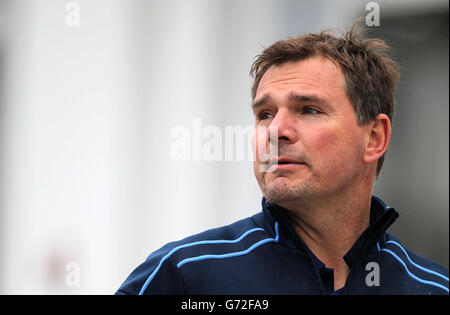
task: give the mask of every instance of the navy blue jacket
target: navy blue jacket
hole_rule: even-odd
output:
[[[269,203],[263,198],[263,211],[227,226],[214,229],[168,244],[151,254],[145,262],[135,269],[115,294],[224,294],[228,295],[245,294],[257,295],[262,294],[432,294],[448,294],[448,270],[442,266],[408,250],[394,237],[385,231],[398,218],[398,213],[376,197],[372,197],[370,224],[344,258],[350,270],[345,286],[337,291],[333,291],[333,282],[332,269],[326,268],[313,254],[299,237],[284,209]]]

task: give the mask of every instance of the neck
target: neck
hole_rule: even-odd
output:
[[[304,200],[295,207],[287,207],[288,213],[292,220],[296,231],[311,251],[329,268],[334,269],[335,281],[335,290],[344,286],[350,270],[343,258],[364,231],[369,225],[370,218],[371,190],[364,194],[361,192],[342,195],[338,197],[320,198],[320,202],[316,197],[315,202]]]

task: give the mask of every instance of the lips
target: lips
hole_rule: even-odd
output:
[[[283,156],[279,157],[271,158],[269,163],[269,167],[273,165],[282,165],[297,164],[302,165],[300,164],[306,165],[306,163],[304,161],[287,157]]]

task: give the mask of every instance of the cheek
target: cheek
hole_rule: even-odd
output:
[[[262,172],[260,169],[260,165],[258,161],[254,161],[253,164],[253,169],[255,177],[260,188],[264,193],[265,189],[265,179],[264,177],[266,173]]]
[[[311,137],[309,142],[310,146],[307,150],[311,155],[311,161],[313,168],[317,168],[317,171],[324,170],[332,177],[337,175],[355,164],[358,155],[360,142],[354,131],[334,130],[322,130],[322,132],[315,135],[315,137]]]
[[[253,151],[254,167],[256,173],[257,162],[262,160],[259,153],[260,149],[265,147],[265,140],[266,142],[264,135],[261,130],[262,130],[262,128],[257,126],[255,126],[254,131],[252,137],[252,149]]]
[[[253,159],[260,162],[267,163],[271,157],[277,155],[278,151],[277,130],[266,126],[257,126],[254,130],[252,137],[252,141]]]
[[[261,165],[260,166],[261,160],[261,159],[258,153],[258,150],[259,146],[264,146],[264,144],[259,142],[264,141],[262,137],[260,135],[258,138],[258,133],[256,129],[255,130],[252,137],[252,141],[253,159],[253,168],[254,174],[257,180],[260,185],[263,183],[263,174],[260,169]]]

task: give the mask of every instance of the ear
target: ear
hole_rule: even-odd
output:
[[[390,120],[388,116],[384,114],[379,114],[374,121],[370,122],[367,126],[367,138],[363,159],[364,163],[371,163],[378,160],[382,156],[383,156],[387,149],[390,141],[391,133],[391,124]]]

